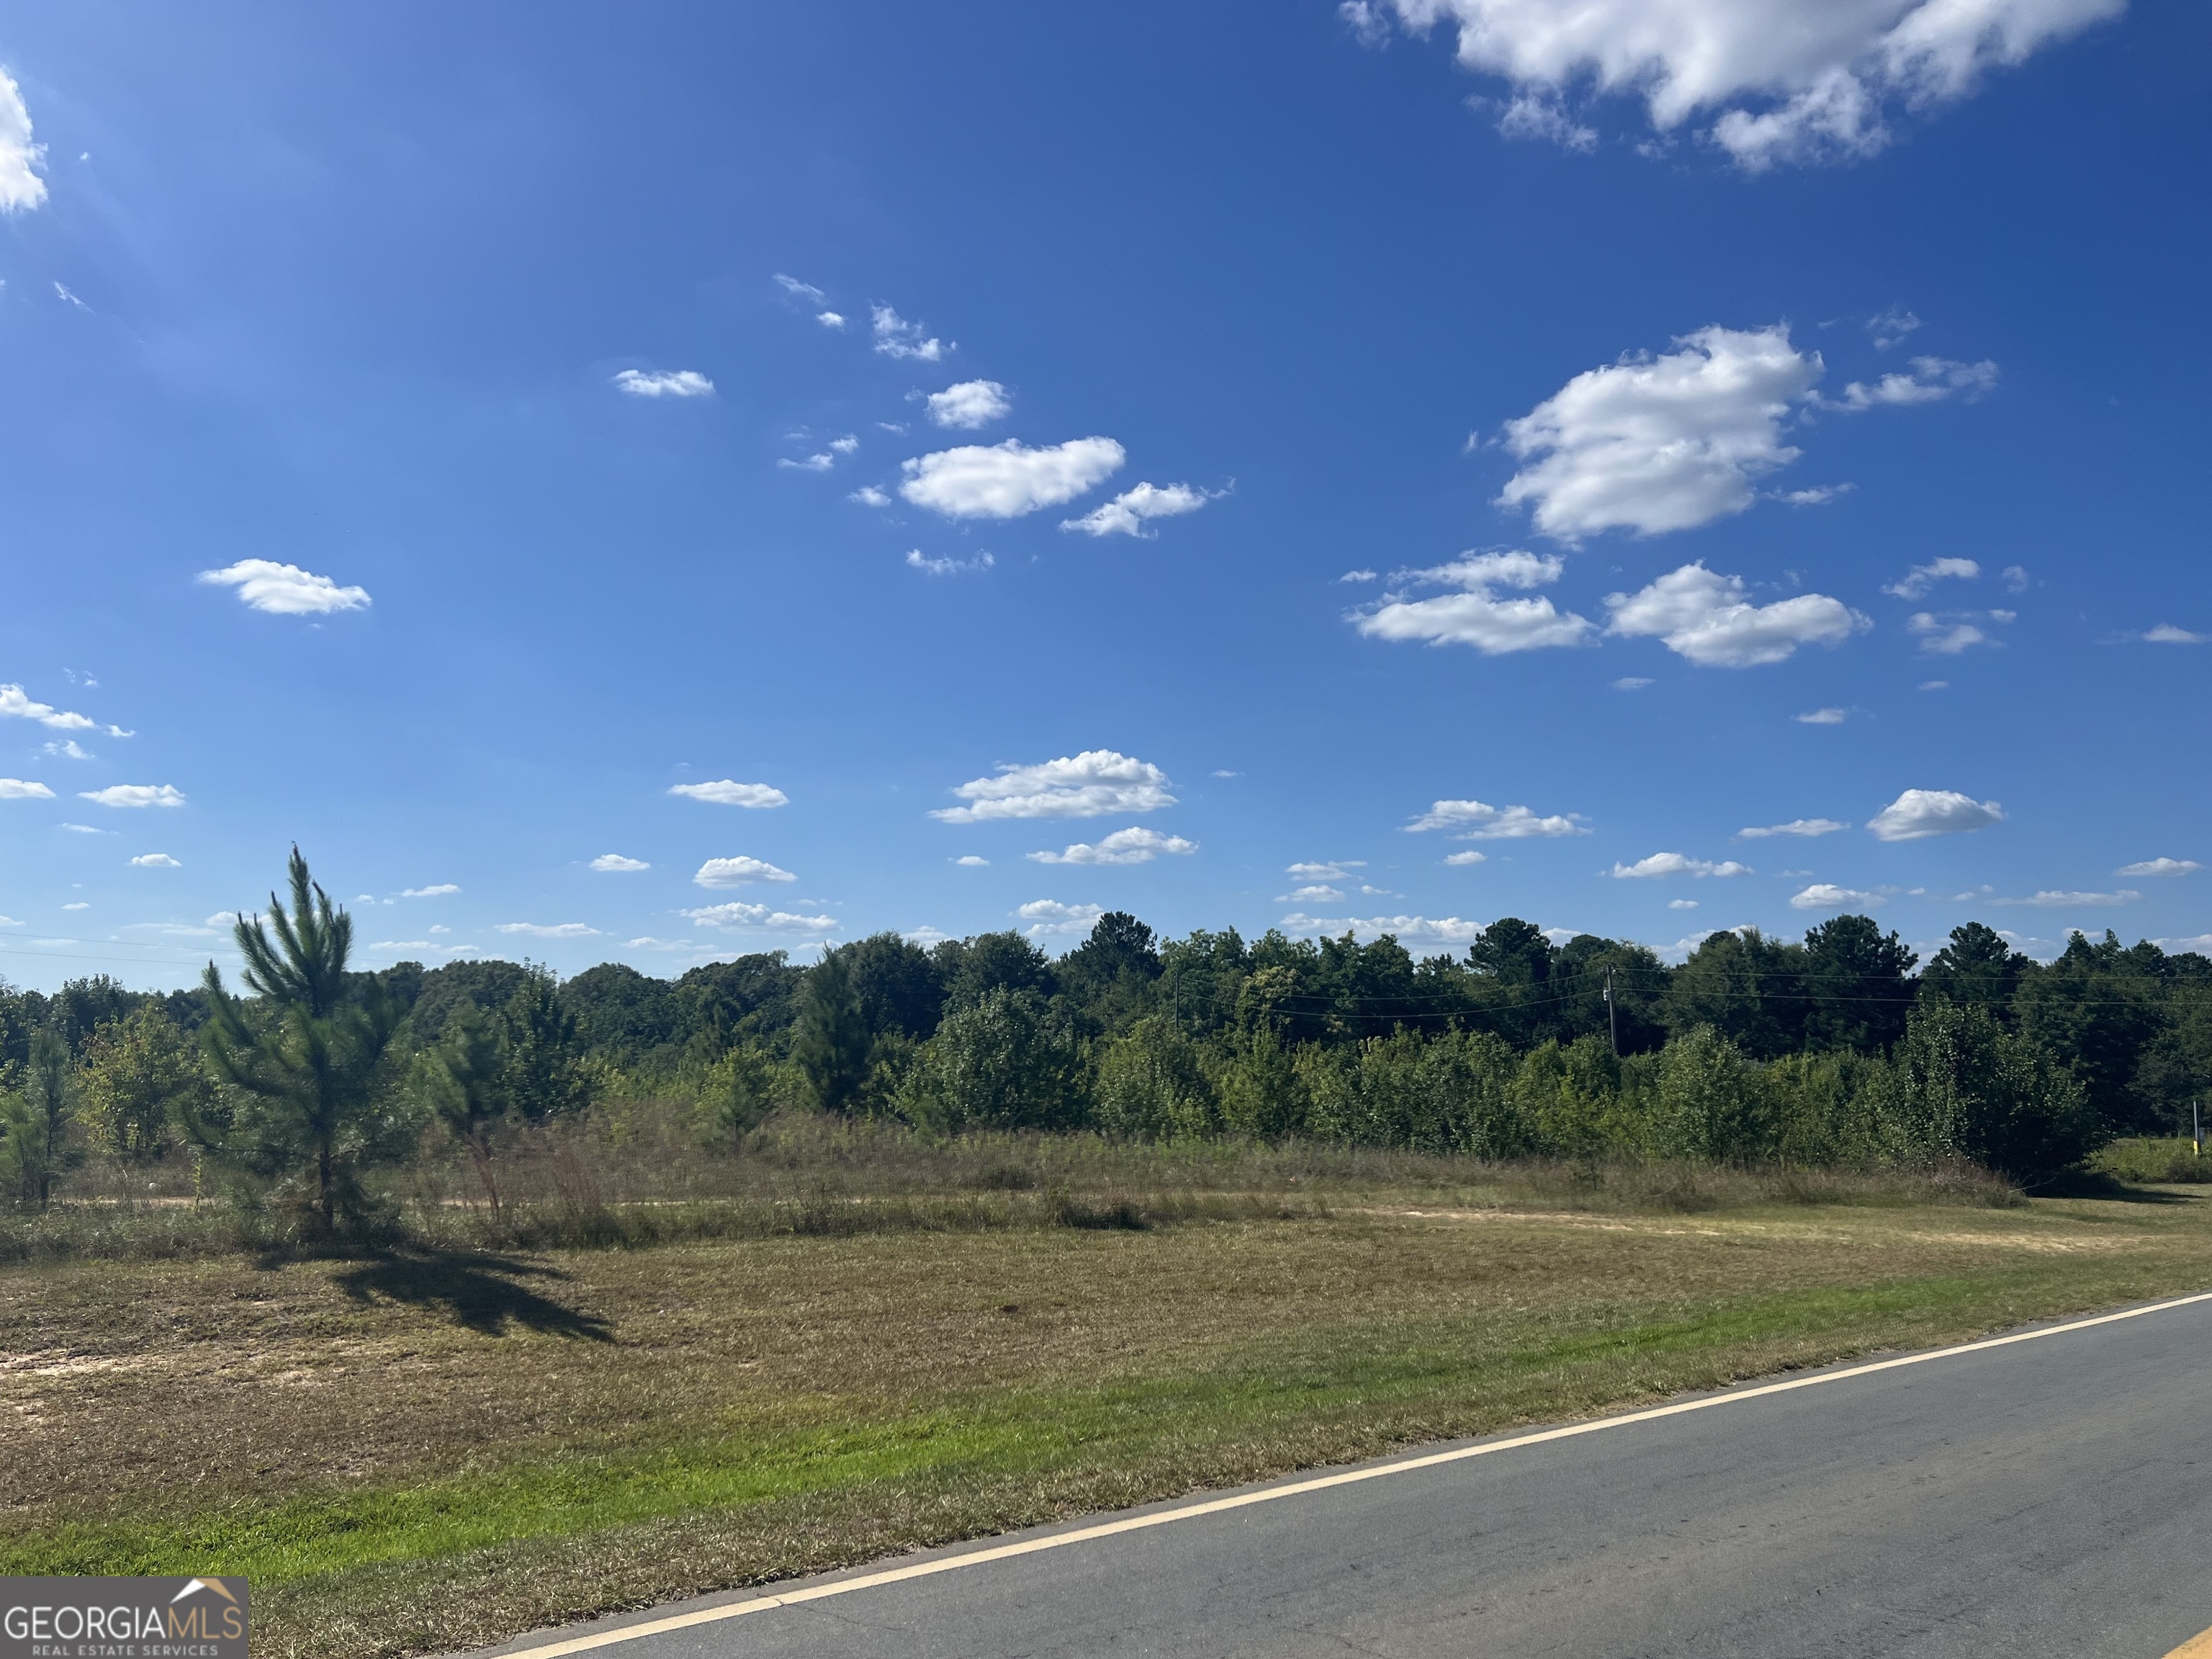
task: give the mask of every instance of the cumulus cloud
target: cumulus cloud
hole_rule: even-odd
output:
[[[1923,611],[1908,617],[1905,629],[1919,639],[1922,653],[1929,654],[1959,654],[1978,645],[1996,643],[1978,623],[2009,623],[2016,619],[2016,614],[2009,611],[1996,610],[1980,612],[1952,612],[1941,616]]]
[[[1807,910],[1832,910],[1874,908],[1884,902],[1882,896],[1875,893],[1849,888],[1829,883],[1821,883],[1808,886],[1793,896],[1790,902],[1793,908]]]
[[[2197,861],[2162,857],[2130,864],[2115,870],[2115,875],[2121,878],[2171,878],[2190,874],[2202,867]]]
[[[1699,908],[1699,902],[1695,900],[1678,897],[1668,901],[1668,908],[1678,910],[1687,910]]]
[[[1838,707],[1829,707],[1799,714],[1792,717],[1796,723],[1820,726],[1832,726],[1844,724],[1848,720],[1848,709]]]
[[[1776,498],[1790,505],[1799,507],[1826,505],[1850,492],[1855,486],[1846,482],[1839,484],[1812,486],[1779,493]]]
[[[908,551],[903,562],[910,567],[934,577],[980,573],[992,568],[995,562],[994,556],[988,550],[969,559],[963,560],[945,556],[927,557],[918,549]]]
[[[1667,574],[1634,594],[1610,594],[1605,602],[1612,614],[1607,632],[1617,635],[1659,637],[1671,649],[1700,666],[1745,667],[1783,661],[1807,643],[1834,645],[1870,624],[1869,620],[1834,598],[1816,594],[1798,595],[1761,606],[1750,603],[1741,578],[1712,572],[1698,561]]]
[[[1476,849],[1466,849],[1448,854],[1442,863],[1448,866],[1466,866],[1486,862],[1488,855]]]
[[[0,778],[0,800],[15,799],[52,799],[55,798],[53,791],[42,782],[10,778]],[[69,828],[79,828],[79,826],[64,826]]]
[[[1378,572],[1371,568],[1360,568],[1346,572],[1336,580],[1341,584],[1352,584],[1370,582],[1377,580]]]
[[[1758,827],[1747,827],[1736,832],[1740,838],[1756,839],[1778,836],[1815,837],[1841,831],[1850,827],[1844,822],[1821,817],[1796,819],[1784,823]]]
[[[155,807],[181,807],[186,804],[185,795],[172,786],[165,785],[115,785],[96,791],[79,792],[81,798],[110,808],[135,809]]]
[[[1404,827],[1409,833],[1449,829],[1462,840],[1492,840],[1553,837],[1589,833],[1581,822],[1581,814],[1540,816],[1523,805],[1498,808],[1476,799],[1440,799]]]
[[[1103,913],[1103,906],[1089,903],[1068,904],[1049,900],[1039,900],[1021,904],[1017,913],[1019,918],[1031,924],[1028,931],[1032,938],[1086,933]]]
[[[1497,498],[1505,507],[1532,505],[1536,528],[1564,542],[1618,526],[1647,535],[1693,527],[1746,509],[1754,501],[1753,480],[1795,459],[1801,452],[1782,441],[1784,422],[1823,373],[1818,354],[1801,354],[1792,346],[1786,325],[1753,330],[1711,326],[1677,339],[1680,349],[1660,356],[1639,354],[1574,376],[1559,392],[1505,426],[1507,448],[1523,463]]]
[[[58,730],[97,730],[97,722],[81,714],[61,710],[28,697],[21,684],[0,684],[0,717],[27,719]]]
[[[1367,867],[1364,860],[1300,861],[1286,867],[1286,872],[1296,878],[1310,881],[1331,881],[1346,878],[1349,872]]]
[[[1981,573],[1978,562],[1965,557],[1946,556],[1911,568],[1905,575],[1883,587],[1882,592],[1909,600],[1919,600],[1938,582],[1948,579],[1970,580],[1978,578]]]
[[[2170,623],[2160,623],[2145,631],[2141,637],[2144,641],[2154,643],[2193,645],[2205,642],[2208,635],[2188,630]]]
[[[966,854],[959,856],[952,860],[957,866],[974,868],[988,867],[990,860],[980,855],[973,854]]]
[[[612,376],[612,385],[630,396],[652,398],[690,398],[712,395],[715,387],[708,377],[696,370],[666,371],[643,371],[627,368]]]
[[[32,120],[16,81],[0,70],[0,214],[10,216],[37,208],[46,201],[48,189],[37,170],[43,164],[46,146],[33,142]]]
[[[900,493],[908,501],[950,517],[1009,519],[1065,503],[1089,490],[1120,468],[1127,457],[1121,445],[1110,438],[1092,436],[1033,449],[1011,438],[995,446],[964,446],[905,460]]]
[[[1079,518],[1062,521],[1060,527],[1098,537],[1117,533],[1146,538],[1158,534],[1146,527],[1152,520],[1188,514],[1200,508],[1218,492],[1206,492],[1181,483],[1162,487],[1144,481]]]
[[[495,931],[504,934],[551,939],[562,939],[596,936],[601,931],[580,922],[549,925],[524,922],[495,924]]]
[[[850,499],[865,505],[878,507],[889,505],[891,498],[886,492],[874,486],[865,486],[851,493]]]
[[[594,872],[641,872],[651,868],[649,862],[612,853],[606,853],[593,858],[587,866]]]
[[[1891,108],[1928,109],[1968,96],[1988,70],[2018,64],[2039,48],[2121,12],[2126,0],[1902,0],[1849,5],[1836,0],[1765,0],[1757,4],[1712,3],[1711,0],[1386,0],[1405,28],[1423,33],[1439,22],[1457,27],[1457,58],[1467,70],[1504,79],[1517,97],[1558,101],[1581,92],[1640,98],[1651,128],[1663,142],[1686,129],[1718,146],[1743,170],[1759,172],[1778,164],[1850,161],[1875,154],[1889,143]],[[1340,12],[1363,39],[1380,28],[1383,0],[1362,0]]]
[[[1609,873],[1613,878],[1635,879],[1686,875],[1695,878],[1715,877],[1729,878],[1753,873],[1748,867],[1735,860],[1713,861],[1693,859],[1678,852],[1660,852],[1648,856],[1629,866],[1615,862]]]
[[[1884,842],[1901,842],[1978,830],[2004,820],[2005,814],[1996,801],[1979,802],[1957,791],[1907,789],[1869,822],[1867,828]]]
[[[92,752],[85,750],[73,739],[49,740],[41,745],[41,751],[49,756],[82,761],[95,758]]]
[[[1350,613],[1350,619],[1363,635],[1392,641],[1423,641],[1434,645],[1466,644],[1487,655],[1583,643],[1594,626],[1579,614],[1560,612],[1549,598],[1499,599],[1493,591],[1502,586],[1525,590],[1557,580],[1565,565],[1559,556],[1511,550],[1468,556],[1443,566],[1398,574],[1396,580],[1456,586],[1460,592],[1411,600],[1401,592],[1386,592],[1375,606]]]
[[[280,615],[320,615],[368,607],[372,602],[369,593],[361,586],[343,586],[329,577],[311,573],[297,566],[262,559],[246,559],[221,569],[204,571],[197,577],[201,583],[232,586],[248,608]]]
[[[739,782],[728,779],[672,786],[668,793],[705,802],[757,810],[781,807],[788,804],[788,797],[781,790],[763,784]]]
[[[739,930],[762,930],[820,933],[836,929],[836,920],[824,915],[809,915],[772,909],[766,905],[730,902],[713,906],[682,910],[678,914],[704,927]]]
[[[180,861],[165,853],[155,852],[134,856],[128,861],[134,867],[172,869],[182,867]]]
[[[1142,864],[1162,854],[1187,855],[1197,852],[1199,843],[1179,836],[1165,836],[1147,828],[1134,826],[1111,833],[1095,844],[1081,843],[1071,844],[1061,852],[1039,851],[1026,854],[1029,859],[1041,863],[1094,866]]]
[[[711,858],[703,862],[693,878],[696,884],[710,889],[726,889],[756,882],[790,883],[797,879],[794,874],[767,862],[745,855]]]
[[[1279,925],[1285,933],[1340,936],[1347,932],[1365,941],[1389,934],[1404,942],[1459,945],[1474,943],[1483,931],[1483,924],[1455,917],[1432,919],[1417,915],[1365,917],[1316,917],[1295,911],[1283,917]]]
[[[1011,412],[1012,402],[1007,388],[1000,382],[981,379],[957,383],[926,397],[927,413],[933,422],[941,428],[974,430],[1001,419]]]
[[[1987,360],[1972,364],[1923,356],[1911,360],[1911,373],[1891,373],[1871,383],[1849,382],[1838,399],[1813,398],[1821,407],[1845,413],[1863,412],[1875,408],[1909,406],[1945,400],[1960,395],[1971,401],[1993,389],[2000,374],[1996,363]]]
[[[1313,884],[1297,888],[1279,902],[1300,903],[1328,902],[1342,900],[1345,896],[1343,890],[1326,884]]]
[[[2044,890],[2025,897],[1994,897],[1979,901],[1997,906],[2046,908],[2084,908],[2119,906],[2139,900],[2142,895],[2132,890],[2121,890],[2112,892],[2094,892]]]
[[[968,805],[932,811],[930,815],[944,823],[965,823],[1001,819],[1094,817],[1122,812],[1142,813],[1176,805],[1169,778],[1158,766],[1109,750],[1097,750],[1031,765],[1002,764],[995,776],[969,781],[952,791]]]
[[[950,346],[934,337],[926,337],[922,325],[902,319],[890,306],[878,304],[871,307],[875,351],[896,359],[933,362],[939,361]]]

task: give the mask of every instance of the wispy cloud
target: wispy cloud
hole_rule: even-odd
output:
[[[875,351],[895,359],[938,362],[951,346],[933,337],[927,337],[922,325],[902,319],[892,307],[879,304],[871,307]]]
[[[1908,600],[1920,600],[1937,582],[1947,580],[1973,580],[1982,574],[1978,562],[1965,557],[1946,556],[1911,568],[1905,575],[1884,586],[1882,592]]]
[[[1841,831],[1850,827],[1847,823],[1824,817],[1795,819],[1784,823],[1741,829],[1736,833],[1740,838],[1754,839],[1778,836],[1815,837]]]
[[[1148,527],[1152,520],[1196,512],[1222,492],[1206,492],[1181,483],[1160,488],[1144,481],[1079,517],[1062,521],[1060,528],[1100,537],[1115,533],[1149,538],[1158,533]]]
[[[649,371],[623,369],[612,377],[612,384],[626,394],[638,398],[687,399],[709,396],[716,390],[711,380],[696,370]]]
[[[123,809],[165,808],[180,807],[187,804],[185,795],[172,786],[166,785],[114,785],[97,791],[80,792],[80,797],[106,807]]]
[[[946,556],[933,557],[926,556],[918,550],[910,550],[903,560],[907,565],[934,578],[969,574],[978,574],[994,568],[995,561],[989,550],[981,551],[973,557],[963,560]]]
[[[2126,865],[2113,872],[2119,878],[2169,878],[2185,876],[2203,867],[2197,861],[2162,857]]]
[[[525,922],[511,922],[495,925],[495,931],[504,934],[551,939],[565,939],[599,936],[601,931],[580,922],[546,925]]]

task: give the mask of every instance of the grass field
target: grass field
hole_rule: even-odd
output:
[[[1582,1414],[1874,1349],[1938,1343],[2038,1316],[2212,1285],[2212,1208],[2193,1189],[1992,1206],[1987,1188],[1886,1194],[1878,1182],[1820,1189],[1739,1176],[1553,1188],[1413,1165],[1308,1177],[1304,1194],[1120,1194],[1110,1203],[1019,1192],[915,1198],[896,1226],[696,1237],[643,1248],[495,1252],[414,1244],[356,1261],[200,1254],[33,1261],[0,1273],[0,1571],[243,1571],[254,1581],[258,1653],[366,1656],[457,1649],[574,1615],[821,1569],[913,1547],[1520,1423]]]

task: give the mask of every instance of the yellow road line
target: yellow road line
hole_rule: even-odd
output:
[[[556,1641],[502,1656],[500,1659],[557,1659],[641,1638],[1083,1543],[1115,1535],[1531,1446],[2087,1329],[2212,1300],[2210,1291],[2064,1323],[1803,1376],[1308,1479],[865,1574]],[[2166,1656],[2166,1659],[2212,1659],[2212,1630]]]

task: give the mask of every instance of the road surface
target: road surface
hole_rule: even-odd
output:
[[[1409,1468],[1404,1458],[1250,1490],[1194,1516],[1182,1502],[774,1588],[783,1606],[744,1592],[519,1639],[491,1652],[635,1659],[1051,1659],[1127,1655],[1172,1659],[1387,1656],[1389,1659],[1585,1659],[1976,1658],[2160,1659],[2212,1624],[2212,1297],[1887,1367],[1849,1366],[1553,1436],[1505,1436]],[[926,1575],[870,1583],[921,1565]]]

